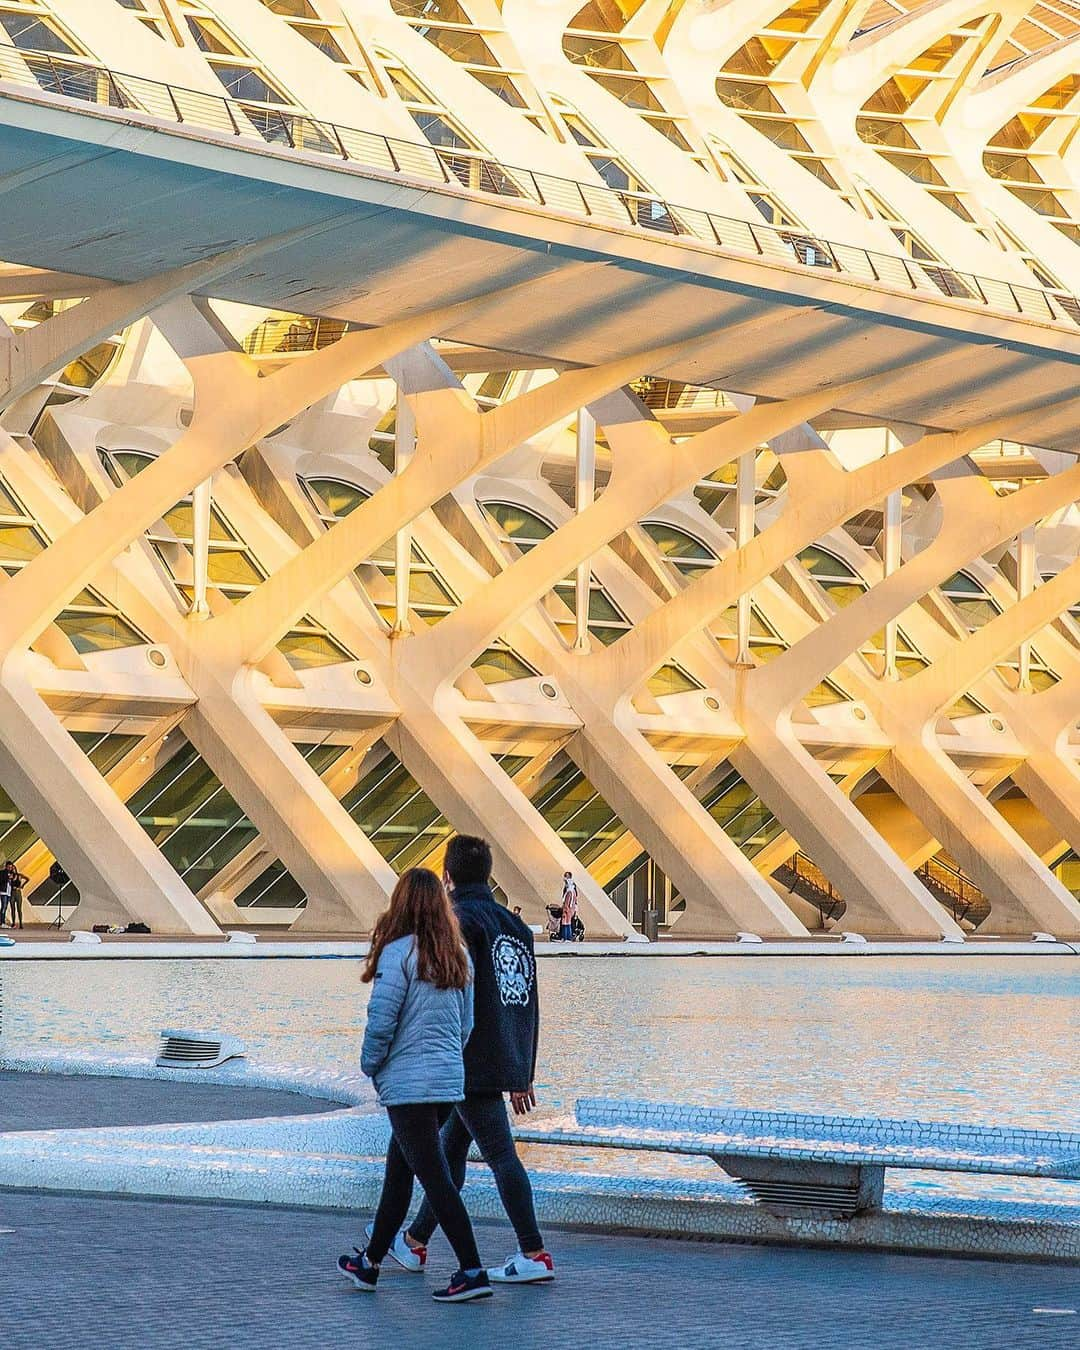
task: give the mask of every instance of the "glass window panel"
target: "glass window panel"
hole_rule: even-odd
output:
[[[636,109],[654,112],[663,112],[663,106],[644,79],[623,77],[594,72],[590,72],[594,81],[619,101]]]
[[[523,661],[509,650],[500,648],[488,648],[473,664],[473,668],[485,683],[493,684],[534,677],[536,673]]]
[[[701,688],[701,685],[678,666],[668,664],[656,671],[648,682],[648,689],[655,696],[660,697],[688,692]]]
[[[0,514],[18,517],[22,517],[26,514],[18,504],[4,484],[0,481]]]
[[[799,561],[807,571],[817,578],[826,577],[859,579],[853,569],[836,556],[817,546],[810,546],[800,551],[797,556]]]
[[[363,831],[370,835],[390,818],[410,797],[415,787],[412,779],[395,759],[387,757],[359,783],[343,800],[343,804]]]
[[[492,502],[485,504],[484,510],[502,529],[511,538],[516,540],[523,539],[535,542],[548,537],[553,531],[553,526],[525,508],[505,503]]]
[[[239,100],[247,100],[257,103],[285,104],[289,101],[255,67],[234,63],[227,64],[211,62],[211,68],[230,97]]]
[[[232,586],[256,586],[264,579],[262,574],[253,564],[243,548],[236,549],[210,549],[207,562],[208,577],[210,582],[217,585]]]
[[[688,533],[673,526],[658,522],[645,522],[644,529],[663,554],[670,558],[702,560],[708,562],[715,562],[715,554],[703,544]]]
[[[973,630],[983,626],[997,616],[1001,612],[998,606],[989,597],[978,599],[955,597],[950,597],[953,604],[962,617],[966,625]]]
[[[158,792],[144,792],[146,799],[145,806],[137,815],[140,825],[159,844],[171,835],[185,820],[196,812],[220,787],[219,782],[204,761],[197,757],[177,774],[174,766],[170,761],[151,781],[150,787],[160,778],[164,782]]]
[[[843,702],[850,702],[850,696],[832,681],[822,681],[809,694],[804,697],[803,702],[810,708],[832,705]]]
[[[128,450],[109,452],[109,456],[123,471],[126,477],[132,478],[142,471],[154,462],[155,457],[144,452]]]
[[[410,575],[409,596],[411,604],[419,609],[425,606],[434,605],[442,607],[453,607],[455,600],[448,588],[430,571],[413,570]]]
[[[18,525],[0,525],[0,561],[24,563],[41,553],[45,544],[36,531],[26,526]]]
[[[959,572],[943,584],[942,589],[944,593],[951,596],[955,594],[963,594],[984,595],[984,587],[967,573]]]
[[[300,632],[293,630],[278,642],[278,650],[284,654],[292,667],[298,671],[335,664],[350,660],[350,654],[327,634]]]
[[[1,18],[12,43],[21,50],[40,51],[70,55],[75,53],[75,48],[52,27],[41,19],[27,15],[4,13]]]
[[[343,517],[349,514],[371,495],[354,484],[338,480],[314,478],[306,480],[308,485],[318,496],[328,513],[338,517]]]
[[[476,31],[425,26],[420,26],[416,30],[446,56],[456,61],[483,66],[497,67],[499,64],[488,45]]]
[[[57,626],[68,636],[76,650],[81,654],[118,649],[142,644],[145,640],[134,627],[116,614],[94,614],[64,610],[56,620]]]
[[[307,901],[301,887],[279,861],[275,862],[263,872],[237,896],[238,907],[295,908],[300,906]]]
[[[723,827],[748,805],[751,801],[755,800],[755,794],[748,784],[740,778],[736,777],[735,781],[728,786],[724,786],[719,794],[707,803],[707,809],[716,821]]]
[[[405,18],[424,19],[453,23],[468,24],[472,22],[458,0],[390,0],[391,6],[395,12]]]
[[[839,608],[846,607],[866,592],[866,585],[860,582],[841,583],[826,581],[819,582]]]

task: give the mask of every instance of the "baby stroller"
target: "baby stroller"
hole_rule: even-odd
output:
[[[546,906],[548,917],[545,927],[551,941],[561,941],[562,906],[557,904]],[[584,940],[586,929],[580,918],[575,914],[572,923],[573,941],[578,942]]]

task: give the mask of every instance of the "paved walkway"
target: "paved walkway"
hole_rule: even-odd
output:
[[[228,1085],[85,1076],[72,1076],[0,1071],[0,1132],[51,1129],[216,1121],[305,1114],[341,1109],[333,1103],[290,1092]]]
[[[489,1302],[456,1308],[434,1305],[428,1292],[451,1265],[448,1250],[437,1242],[429,1276],[414,1277],[389,1267],[375,1296],[356,1292],[333,1271],[334,1257],[352,1245],[362,1224],[356,1215],[8,1192],[0,1194],[0,1341],[7,1350],[324,1350],[328,1347],[375,1346],[389,1350],[636,1350],[640,1347],[723,1350],[992,1350],[1074,1350],[1080,1342],[1080,1310],[1080,1284],[1073,1268],[619,1238],[559,1232],[549,1234],[561,1276],[554,1286],[501,1290]],[[512,1245],[505,1228],[482,1225],[477,1231],[485,1258],[496,1260]]]

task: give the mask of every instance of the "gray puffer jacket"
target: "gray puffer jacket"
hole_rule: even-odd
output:
[[[414,938],[407,935],[388,944],[381,953],[370,998],[361,1055],[361,1071],[373,1080],[382,1106],[462,1100],[464,1093],[463,1049],[473,1026],[473,991],[470,960],[470,982],[465,989],[440,990],[418,977]]]

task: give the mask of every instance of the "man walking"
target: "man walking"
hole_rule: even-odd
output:
[[[464,1184],[469,1146],[473,1140],[493,1173],[504,1208],[516,1234],[520,1249],[487,1273],[497,1283],[541,1283],[554,1279],[553,1263],[538,1228],[530,1181],[515,1148],[503,1094],[508,1093],[515,1114],[525,1114],[535,1106],[534,1078],[539,1032],[539,1014],[533,936],[526,924],[496,901],[490,886],[492,853],[485,839],[458,835],[449,842],[445,859],[445,878],[474,966],[474,1029],[464,1051],[465,1097],[452,1111],[443,1128],[443,1145],[453,1180],[459,1188]],[[389,1254],[407,1270],[421,1271],[426,1260],[426,1247],[438,1223],[426,1198],[414,1222],[396,1237]]]

